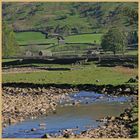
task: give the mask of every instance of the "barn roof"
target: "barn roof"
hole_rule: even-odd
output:
[[[52,55],[52,52],[49,50],[40,50],[39,53],[39,55]]]
[[[50,53],[52,51],[48,50],[41,50],[38,52],[46,53]]]

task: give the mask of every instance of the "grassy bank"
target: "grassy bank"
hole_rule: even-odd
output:
[[[19,82],[32,83],[45,84],[49,83],[62,84],[66,84],[64,83],[71,84],[100,84],[98,85],[107,84],[111,84],[115,85],[119,84],[123,84],[129,80],[132,77],[137,75],[137,69],[133,69],[118,67],[96,67],[96,65],[92,64],[93,65],[78,66],[74,66],[74,70],[66,71],[52,71],[36,72],[18,73],[9,73],[3,74],[2,79],[3,77],[3,83],[10,82]],[[69,65],[68,65],[66,66],[69,67],[73,67]],[[96,81],[99,80],[99,82]]]

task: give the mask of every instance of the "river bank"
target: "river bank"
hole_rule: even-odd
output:
[[[9,125],[11,124],[23,121],[28,118],[36,118],[37,116],[44,115],[48,115],[48,113],[53,111],[55,114],[55,109],[57,105],[57,101],[61,100],[62,99],[68,100],[69,98],[68,93],[78,92],[77,91],[79,90],[70,88],[71,89],[61,89],[52,87],[48,89],[44,88],[21,88],[7,87],[3,87],[2,100],[2,122],[3,126],[6,126],[8,123]]]
[[[4,87],[23,88],[27,89],[25,88],[43,89],[45,88],[50,89],[48,88],[54,87],[60,89],[75,89],[81,91],[79,90],[92,91],[97,92],[105,94],[118,95],[138,95],[138,85],[136,84],[127,84],[129,83],[117,85],[108,84],[104,85],[96,84],[56,84],[52,83],[48,84],[41,84],[27,83],[19,82],[21,83],[11,82],[9,83],[3,83],[2,86]],[[97,83],[101,81],[97,80]]]
[[[138,122],[138,118],[135,115],[135,118],[132,114],[132,108],[128,108],[127,110],[126,108],[124,112],[120,114],[121,115],[117,117],[111,116],[113,117],[108,117],[104,118],[106,122],[105,123],[104,125],[99,127],[95,129],[88,130],[84,132],[82,132],[79,136],[75,136],[81,138],[85,137],[94,138],[133,138],[133,136],[135,132],[134,133],[132,129],[134,124],[134,123]]]
[[[59,135],[59,138],[63,138],[61,137],[68,138],[134,138],[138,137],[138,131],[137,133],[135,129],[134,131],[134,126],[137,126],[138,129],[138,114],[136,115],[134,115],[134,111],[133,108],[136,107],[136,103],[134,103],[130,108],[126,108],[120,115],[116,117],[114,116],[108,116],[103,118],[97,121],[103,122],[105,124],[101,125],[100,125],[96,128],[89,128],[89,129],[84,131],[79,134],[74,134],[72,129],[67,129],[63,131],[61,135]],[[41,138],[50,138],[51,136],[47,134],[46,134]]]
[[[54,87],[48,86],[49,87],[42,86],[37,88],[33,87],[38,85],[31,85],[28,88],[29,84],[25,89],[24,84],[19,87],[13,86],[3,86],[3,92],[2,97],[3,101],[2,106],[3,104],[2,111],[2,121],[3,127],[19,122],[21,122],[27,119],[34,119],[42,115],[46,115],[46,116],[51,112],[56,113],[56,108],[59,103],[60,100],[70,101],[70,93],[79,92],[82,88],[90,91],[93,89],[97,92],[101,93],[105,93],[102,95],[112,95],[116,97],[122,95],[127,96],[125,97],[133,96],[132,100],[131,101],[133,104],[134,100],[137,104],[137,88],[133,86],[123,85],[118,86],[106,85],[98,86],[100,85],[90,86],[92,85],[78,86],[73,87],[64,85],[59,88],[58,87]],[[107,121],[107,124],[97,128],[98,129],[87,130],[78,135],[75,135],[71,134],[68,130],[64,131],[60,137],[89,137],[94,138],[107,137],[111,138],[112,137],[131,137],[131,130],[126,127],[125,124],[130,124],[130,122],[135,120],[131,117],[129,119],[127,114],[126,116],[116,118],[112,117],[105,118],[103,119]],[[77,105],[77,102],[73,102],[72,105]],[[123,131],[120,135],[120,130],[124,130]],[[88,101],[84,103],[88,104]],[[132,114],[130,113],[130,108],[129,110],[129,114]],[[114,90],[116,92],[113,92],[113,88]],[[103,131],[103,134],[99,134],[102,133]]]

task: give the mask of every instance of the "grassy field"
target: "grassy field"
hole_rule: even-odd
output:
[[[16,35],[16,39],[17,41],[20,45],[29,44],[46,43],[55,43],[58,41],[54,38],[50,39],[45,39],[45,35],[39,32],[19,32],[14,35]]]
[[[68,43],[77,43],[75,44],[70,44],[58,45],[58,42],[56,38],[51,38],[47,39],[46,40],[45,35],[41,34],[43,33],[37,32],[18,32],[20,33],[16,33],[16,39],[19,45],[31,44],[35,44],[34,45],[24,46],[20,46],[21,53],[22,52],[24,52],[28,50],[38,52],[40,50],[49,50],[54,51],[71,50],[80,50],[88,48],[95,47],[90,45],[83,43],[95,43],[100,44],[101,39],[102,35],[103,34],[88,34],[74,35],[65,37],[65,42]],[[40,43],[53,43],[55,44],[45,45],[35,45]]]
[[[18,60],[19,59],[2,59],[2,62],[10,62]]]
[[[123,84],[126,82],[132,77],[137,75],[137,70],[135,69],[129,69],[125,68],[121,69],[117,67],[112,68],[104,67],[95,67],[97,66],[93,64],[91,65],[79,66],[75,66],[77,69],[69,71],[53,71],[39,72],[35,72],[29,73],[31,72],[26,73],[8,74],[3,74],[2,79],[3,77],[3,83],[10,82],[16,82],[35,83],[45,84],[49,83],[62,84],[68,83],[66,84],[111,84],[115,85],[119,84]],[[99,82],[97,83],[96,81],[98,78]],[[68,67],[70,67],[69,65]],[[63,65],[62,66],[63,68]]]
[[[18,32],[20,33],[16,33],[16,38],[17,42],[21,45],[26,44],[31,44],[46,43],[53,43],[57,44],[57,39],[55,38],[45,39],[45,35],[41,34],[43,33],[37,32]],[[77,35],[69,36],[65,37],[66,43],[94,43],[95,40],[97,44],[100,44],[101,39],[102,35],[103,34],[83,34],[81,35]]]
[[[91,44],[90,43],[94,44],[94,43],[99,44],[101,43],[101,39],[103,35],[104,34],[86,34],[76,35],[66,36],[65,38],[65,42],[68,43],[72,43],[74,44],[70,44],[58,45],[58,42],[56,38],[52,38],[46,39],[44,34],[43,34],[39,32],[18,32],[20,33],[16,33],[16,38],[17,42],[21,45],[28,44],[34,44],[34,45],[24,46],[20,46],[21,51],[24,52],[28,50],[32,51],[36,51],[37,52],[41,50],[50,50],[54,52],[54,51],[73,50],[77,50],[77,51],[90,48],[92,47],[93,48],[97,46],[88,45]],[[136,55],[138,54],[137,50],[125,52],[125,55]],[[35,45],[38,44],[40,43],[53,43],[55,44],[46,45]],[[87,43],[88,43],[90,44],[84,44]],[[111,53],[112,55],[112,52]]]
[[[138,50],[132,50],[125,53],[127,55],[138,55]]]
[[[70,36],[66,37],[66,42],[69,43],[95,43],[96,42],[98,44],[102,43],[101,42],[101,38],[103,34],[84,34],[82,35],[78,35]]]

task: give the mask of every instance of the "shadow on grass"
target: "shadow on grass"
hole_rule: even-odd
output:
[[[86,57],[84,58],[65,58],[49,59],[49,60],[38,58],[40,59],[30,59],[16,60],[8,62],[2,62],[2,67],[18,67],[22,66],[23,67],[24,65],[28,65],[28,67],[36,67],[38,66],[33,64],[58,64],[62,65],[69,64],[73,64],[77,62],[78,61],[86,59]],[[106,67],[123,66],[133,68],[137,67],[138,63],[138,57],[134,56],[120,56],[122,57],[116,56],[108,56],[101,58],[101,60],[99,63],[98,60],[100,58],[96,57],[92,58],[88,58],[88,62],[94,61],[98,63],[95,63],[100,67]]]
[[[138,65],[138,58],[134,57],[133,58],[129,57],[127,58],[123,57],[125,58],[119,58],[120,57],[113,59],[114,58],[101,59],[101,61],[96,63],[98,67],[109,67],[122,66],[132,68],[136,68]]]
[[[38,64],[61,64],[59,65],[63,64],[61,65],[66,64],[70,64],[74,63],[79,60],[83,60],[81,59],[74,58],[70,59],[54,59],[50,60],[38,59],[30,59],[16,60],[8,62],[2,62],[2,67],[17,66],[27,65],[28,63],[28,66],[34,66],[33,63]]]
[[[54,87],[58,88],[67,89],[72,88],[76,88],[80,90],[89,90],[96,91],[98,90],[99,92],[99,89],[107,88],[111,89],[111,91],[114,89],[123,88],[121,89],[126,89],[128,87],[137,87],[137,85],[126,84],[116,85],[109,84],[105,85],[88,84],[66,84],[68,83],[60,84],[51,83],[45,84],[40,84],[30,83],[18,82],[20,83],[16,82],[9,83],[11,82],[7,83],[2,83],[2,86],[16,87],[27,88],[39,88],[37,87],[44,88],[42,87],[47,88]]]

